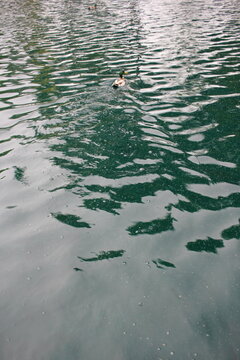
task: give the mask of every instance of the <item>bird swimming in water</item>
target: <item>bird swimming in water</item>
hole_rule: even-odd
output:
[[[119,78],[114,81],[112,85],[113,88],[116,88],[124,86],[126,83],[126,79],[125,81],[124,75],[125,75],[129,73],[124,70],[119,73]]]
[[[96,10],[97,6],[95,3],[94,5],[92,5],[88,6],[88,10]]]

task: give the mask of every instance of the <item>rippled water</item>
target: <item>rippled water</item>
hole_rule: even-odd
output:
[[[240,13],[238,0],[151,0],[98,0],[96,10],[89,10],[87,0],[2,0],[0,16],[0,156],[1,201],[0,284],[0,360],[134,360],[171,359],[240,360],[239,272],[240,206],[239,160],[240,76]],[[126,87],[115,90],[110,86],[122,68],[128,71]]]

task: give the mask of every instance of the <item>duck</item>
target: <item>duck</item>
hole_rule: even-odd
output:
[[[116,88],[124,86],[126,83],[126,79],[125,81],[124,75],[128,74],[128,72],[124,70],[122,70],[119,74],[119,78],[114,81],[112,85],[113,88]]]
[[[88,6],[88,10],[96,10],[97,6],[97,4],[92,5]]]

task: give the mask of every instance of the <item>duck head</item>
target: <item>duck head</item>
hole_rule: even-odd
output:
[[[128,74],[128,72],[124,70],[123,70],[119,73],[119,77],[122,78],[123,78],[124,75]]]

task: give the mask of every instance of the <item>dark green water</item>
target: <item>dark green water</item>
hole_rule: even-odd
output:
[[[0,0],[0,216],[1,229],[0,252],[0,360],[198,360],[240,360],[240,265],[239,261],[240,219],[240,132],[240,9],[238,0],[152,0],[99,0],[97,10],[88,10],[88,0]],[[128,71],[126,87],[116,90],[110,85],[123,67]]]

